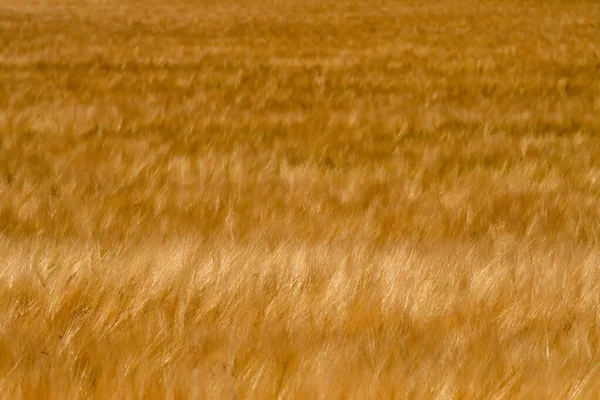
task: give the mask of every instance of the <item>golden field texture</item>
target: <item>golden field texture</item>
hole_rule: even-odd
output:
[[[158,398],[481,399],[597,398],[600,392],[600,3],[595,1],[189,0],[176,1],[94,0],[0,0],[0,397],[8,399]]]

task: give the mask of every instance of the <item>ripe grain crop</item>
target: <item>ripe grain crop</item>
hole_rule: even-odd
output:
[[[597,1],[227,0],[0,0],[0,397],[8,399],[159,398],[310,398],[561,399],[594,398],[600,391],[600,5]]]

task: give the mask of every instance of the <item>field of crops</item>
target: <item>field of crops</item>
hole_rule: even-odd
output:
[[[438,0],[0,0],[0,399],[158,398],[181,399],[311,398],[326,399],[472,399],[595,398],[600,391],[600,3],[593,0]]]

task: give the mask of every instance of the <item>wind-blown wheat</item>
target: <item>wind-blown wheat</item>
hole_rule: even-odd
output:
[[[48,0],[0,1],[0,397],[5,398],[541,398],[593,398],[600,389],[600,6],[592,1],[449,1],[425,2],[375,0],[313,1],[76,1]]]

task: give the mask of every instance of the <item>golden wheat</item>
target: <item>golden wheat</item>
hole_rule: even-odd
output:
[[[595,398],[600,391],[600,6],[596,1],[488,1],[296,0],[282,1],[0,0],[0,397],[9,399],[146,398],[487,398]]]

